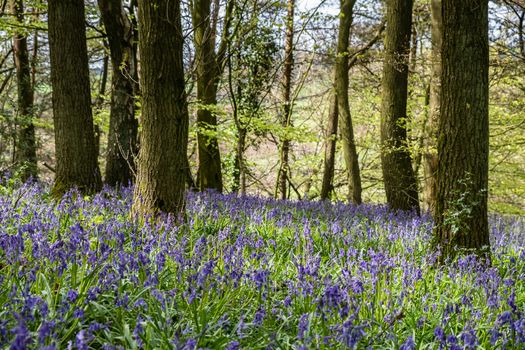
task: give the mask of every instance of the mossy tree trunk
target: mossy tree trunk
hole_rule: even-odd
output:
[[[407,128],[408,122],[407,103],[408,62],[409,58],[413,0],[387,0],[387,23],[385,41],[385,59],[383,67],[381,116],[381,158],[383,177],[387,201],[390,207],[395,210],[415,210],[419,213],[419,206],[417,182],[412,166],[411,155],[407,138]]]
[[[353,8],[356,0],[341,0],[340,18],[336,64],[336,73],[335,82],[337,99],[339,116],[340,116],[341,138],[343,153],[347,170],[348,190],[348,201],[355,204],[362,204],[361,194],[362,190],[360,172],[351,115],[348,95],[349,83],[349,75],[348,71],[349,67],[349,44],[350,30],[353,19]]]
[[[18,99],[17,100],[17,117],[16,119],[18,128],[16,138],[15,160],[20,171],[19,175],[22,181],[27,181],[30,177],[37,178],[37,166],[36,145],[35,128],[33,123],[34,115],[33,105],[34,97],[34,93],[31,75],[31,68],[28,49],[27,38],[23,31],[16,31],[13,38],[13,50],[16,69]],[[24,11],[23,0],[10,0],[9,3],[11,12],[15,20],[22,25],[24,21]]]
[[[137,176],[132,211],[135,216],[155,215],[159,211],[173,213],[178,219],[183,218],[185,198],[185,187],[187,176],[187,150],[189,121],[186,98],[183,59],[183,36],[181,20],[180,0],[174,1],[139,1],[139,50],[141,66],[140,83],[142,100],[141,133]]]
[[[53,115],[55,134],[56,176],[53,191],[56,195],[60,195],[71,188],[76,186],[82,192],[92,192],[101,189],[101,177],[98,165],[91,105],[91,99],[85,25],[84,0],[48,0],[48,27],[51,67],[51,79],[53,91]]]
[[[452,257],[459,251],[464,249],[468,252],[487,252],[490,246],[487,213],[489,135],[488,108],[488,77],[489,55],[488,32],[488,0],[442,0],[443,38],[441,54],[442,68],[441,78],[442,90],[441,106],[438,133],[438,155],[437,190],[435,216],[435,238],[442,251],[442,260]]]
[[[111,185],[121,184],[126,185],[134,180],[135,166],[135,157],[138,151],[138,122],[135,116],[135,83],[137,76],[134,48],[134,29],[132,23],[123,8],[121,0],[99,0],[98,2],[109,44],[112,70],[112,82],[110,116],[105,175],[105,182]]]

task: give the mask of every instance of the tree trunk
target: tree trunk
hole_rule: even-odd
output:
[[[27,181],[30,177],[37,178],[36,138],[35,137],[35,129],[33,123],[34,113],[33,108],[34,92],[31,77],[31,69],[27,42],[27,38],[23,32],[15,32],[13,39],[13,50],[16,69],[18,98],[17,101],[17,117],[16,119],[18,126],[15,155],[15,159],[20,170],[19,176],[22,181]],[[24,15],[23,0],[10,0],[10,4],[11,12],[16,20],[21,24],[24,22]]]
[[[238,128],[238,136],[235,154],[235,160],[234,181],[233,192],[239,193],[242,196],[246,194],[246,179],[245,164],[244,155],[246,140],[247,132],[246,128],[242,127],[242,126]]]
[[[441,86],[441,50],[442,44],[443,26],[441,10],[441,0],[431,0],[432,39],[432,68],[430,90],[429,109],[428,120],[424,137],[424,200],[425,208],[434,215],[436,196],[437,150],[437,126],[440,114]]]
[[[134,81],[137,77],[133,51],[134,33],[132,23],[123,9],[121,0],[99,0],[98,2],[109,43],[112,69],[112,83],[110,121],[105,176],[105,182],[111,185],[127,185],[134,180],[135,166],[135,157],[138,150],[138,141],[137,137],[138,127],[138,122],[135,116],[135,100]]]
[[[442,87],[441,111],[438,132],[438,163],[435,226],[435,241],[441,247],[443,261],[463,250],[480,253],[489,251],[490,247],[487,214],[489,135],[488,110],[488,74],[489,56],[488,33],[488,0],[442,0],[443,28],[443,38],[441,55],[442,65],[441,83]]]
[[[292,73],[294,62],[293,48],[294,32],[294,22],[295,0],[288,0],[287,5],[286,30],[285,39],[285,53],[283,80],[283,108],[281,118],[281,127],[286,128],[291,127],[291,114],[292,106],[291,95]],[[280,165],[277,177],[276,196],[281,199],[286,199],[288,194],[289,169],[289,154],[291,146],[291,142],[287,134],[286,130],[284,130],[281,142],[280,155]]]
[[[186,99],[183,57],[183,36],[181,20],[180,0],[174,1],[139,1],[139,49],[141,66],[140,83],[142,99],[141,136],[137,176],[132,211],[135,216],[144,216],[155,214],[159,211],[172,213],[179,219],[183,218],[185,198],[185,185],[187,177],[187,152],[189,120]]]
[[[332,195],[334,190],[333,182],[335,167],[335,157],[337,141],[338,117],[339,113],[338,108],[337,96],[334,92],[330,103],[330,107],[328,121],[328,127],[326,131],[325,153],[324,160],[324,166],[320,199],[323,200],[329,199]]]
[[[85,25],[84,6],[84,0],[48,0],[48,29],[51,65],[51,79],[53,91],[53,105],[55,134],[56,176],[53,191],[55,195],[60,195],[73,187],[77,187],[82,192],[92,192],[101,189],[101,178],[97,160],[92,113]]]
[[[387,0],[387,24],[385,42],[385,59],[383,69],[382,87],[381,126],[381,153],[382,169],[386,195],[388,204],[393,210],[415,210],[419,213],[419,205],[416,178],[412,166],[410,151],[407,139],[407,95],[408,63],[410,48],[410,42],[413,0]]]
[[[338,119],[339,115],[337,97],[335,91],[330,104],[327,133],[326,135],[328,140],[325,144],[325,154],[323,174],[322,185],[320,197],[321,200],[328,199],[330,196],[335,194],[333,183],[335,167],[335,156],[337,140],[338,126]],[[362,47],[352,54],[349,58],[347,66],[349,71],[358,61],[358,57],[363,54],[373,46],[381,36],[385,26],[385,21],[382,21],[374,37]],[[337,72],[334,68],[334,84]]]
[[[214,109],[217,103],[217,93],[220,71],[215,50],[215,38],[214,31],[211,25],[211,0],[195,0],[192,11],[192,17],[194,32],[197,80],[197,99],[202,106],[197,109],[198,145],[199,168],[198,173],[199,190],[213,189],[222,192],[223,188],[221,168],[221,160],[217,137],[217,118]]]
[[[348,53],[350,29],[353,19],[353,8],[356,0],[341,0],[340,26],[338,37],[338,44],[336,62],[336,77],[335,81],[338,107],[341,127],[341,139],[343,148],[343,152],[347,170],[349,192],[348,193],[348,201],[360,205],[362,201],[361,196],[362,191],[360,173],[351,116],[348,96],[349,82],[348,66],[349,64],[349,51]]]
[[[104,107],[104,97],[106,92],[107,82],[109,67],[109,56],[107,52],[104,53],[102,70],[100,78],[100,84],[98,94],[94,106],[95,114],[100,112]],[[95,139],[96,153],[98,157],[100,154],[100,144],[102,131],[99,125],[96,122],[94,125]],[[109,43],[108,45],[107,40],[103,40],[104,49],[108,49]]]

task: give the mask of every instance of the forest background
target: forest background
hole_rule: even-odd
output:
[[[197,109],[207,110],[217,117],[217,130],[206,130],[208,136],[218,140],[224,191],[271,196],[278,196],[278,178],[281,164],[280,141],[286,138],[290,143],[288,185],[282,198],[299,199],[319,199],[321,190],[328,124],[328,117],[334,89],[333,75],[339,19],[339,4],[333,1],[299,1],[295,4],[290,122],[286,125],[282,123],[284,69],[287,8],[285,2],[241,0],[235,2],[232,12],[233,27],[238,27],[229,44],[224,70],[218,86],[216,105],[208,105],[197,98],[197,73],[193,26],[188,3],[182,1],[182,23],[184,34],[184,59],[190,116],[190,133],[188,156],[192,182],[198,181]],[[524,4],[519,1],[490,1],[489,8],[490,71],[490,137],[489,210],[502,213],[525,215],[525,93]],[[46,1],[25,0],[22,22],[10,14],[8,1],[1,1],[0,34],[0,156],[2,171],[16,171],[16,145],[20,130],[15,63],[13,59],[13,34],[22,30],[27,37],[34,101],[38,172],[41,179],[52,182],[55,163]],[[362,183],[364,202],[382,203],[386,200],[381,168],[380,116],[381,108],[381,77],[384,57],[383,34],[385,7],[383,1],[362,0],[355,3],[350,36],[350,60],[349,99]],[[430,2],[417,0],[414,4],[410,55],[409,60],[408,143],[420,189],[424,187],[425,176],[424,169],[425,142],[429,121],[429,99],[432,73],[431,16]],[[108,39],[97,1],[85,1],[92,101],[99,148],[99,162],[103,175],[108,155],[112,72]],[[340,142],[337,142],[332,199],[345,201],[348,197],[347,175]],[[219,38],[224,27],[225,4],[218,0],[211,6]],[[123,8],[132,24],[136,13],[134,1],[123,1]],[[239,148],[243,155],[239,165]]]

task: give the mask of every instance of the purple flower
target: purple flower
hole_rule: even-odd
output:
[[[88,350],[89,346],[88,345],[90,341],[90,337],[85,330],[81,329],[77,334],[75,340],[76,338],[76,344],[75,344],[78,350]]]
[[[413,336],[409,336],[405,342],[400,346],[399,350],[413,350],[415,349],[415,345]]]
[[[191,338],[187,340],[183,348],[183,350],[193,350],[197,348],[197,340]]]
[[[434,329],[434,336],[442,343],[446,342],[445,341],[445,331],[442,330],[444,329],[438,326]]]
[[[497,320],[498,324],[502,325],[506,324],[510,324],[512,321],[512,314],[510,311],[506,311],[499,315]]]
[[[40,345],[44,344],[47,337],[50,336],[55,326],[55,322],[44,321],[40,326],[38,330],[38,341],[39,345]]]
[[[491,344],[494,345],[495,345],[498,340],[501,336],[502,335],[496,325],[495,327],[489,330],[489,334],[491,335],[490,340]]]
[[[453,345],[458,343],[457,337],[452,334],[448,334],[450,335],[447,335],[446,340],[447,344],[449,345]]]
[[[476,333],[473,329],[469,328],[467,328],[463,330],[464,331],[460,334],[460,338],[463,343],[464,347],[467,349],[473,349],[477,347],[478,345],[478,339]]]
[[[253,324],[259,326],[262,324],[264,319],[266,315],[266,311],[262,308],[260,308],[255,314]]]
[[[303,340],[306,332],[307,332],[309,325],[309,314],[304,314],[300,317],[298,325],[298,338],[299,340]]]
[[[240,348],[240,343],[237,341],[233,341],[231,342],[226,346],[226,350],[239,350]]]
[[[24,350],[32,343],[30,333],[25,324],[21,319],[19,323],[11,332],[15,334],[15,338],[13,341],[10,346],[10,350]]]
[[[364,326],[355,326],[351,324],[352,323],[348,321],[343,324],[342,334],[340,338],[343,344],[349,348],[353,349],[356,348],[360,340],[364,337],[366,333],[364,330]]]
[[[78,292],[74,290],[69,290],[67,293],[67,298],[70,303],[74,303],[77,300],[78,296]]]

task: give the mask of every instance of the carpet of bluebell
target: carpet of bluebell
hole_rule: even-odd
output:
[[[383,206],[334,204],[308,201],[286,201],[210,193],[188,193],[186,222],[180,226],[168,216],[145,225],[130,219],[131,189],[117,190],[106,189],[90,198],[71,192],[60,201],[52,199],[46,186],[37,184],[0,185],[0,348],[21,349],[501,349],[525,349],[525,219],[491,215],[492,265],[481,264],[475,256],[465,256],[445,265],[435,264],[439,253],[430,249],[432,222],[428,216],[419,217],[410,213],[391,213]]]

